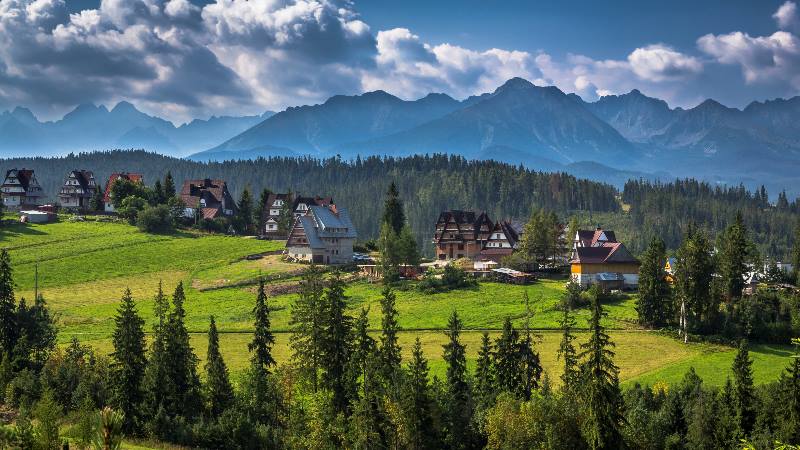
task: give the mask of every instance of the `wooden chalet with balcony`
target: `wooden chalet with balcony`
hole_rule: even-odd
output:
[[[442,212],[437,220],[435,234],[433,240],[435,247],[436,256],[438,260],[452,260],[462,258],[474,259],[479,256],[485,245],[489,240],[495,225],[484,211],[478,214],[473,211],[451,210]]]

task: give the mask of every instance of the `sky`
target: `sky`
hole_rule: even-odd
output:
[[[179,123],[212,115],[243,115],[320,102],[337,93],[350,95],[380,89],[408,100],[441,91],[457,98],[492,91],[508,79],[519,75],[539,85],[554,85],[589,101],[638,89],[647,95],[665,99],[672,107],[692,107],[709,98],[739,109],[751,102],[800,94],[800,7],[793,1],[634,1],[406,0],[0,0],[0,111],[24,105],[42,119],[56,119],[80,103],[113,105],[125,99],[145,111]]]

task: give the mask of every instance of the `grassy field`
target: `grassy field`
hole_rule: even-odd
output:
[[[10,249],[19,297],[33,298],[35,264],[39,267],[39,287],[57,318],[60,343],[66,343],[74,336],[105,353],[109,352],[113,317],[124,290],[129,287],[149,328],[153,321],[152,300],[160,282],[168,295],[179,281],[186,286],[187,323],[198,357],[205,358],[205,333],[210,315],[215,315],[221,334],[222,351],[234,373],[247,365],[255,287],[250,283],[260,275],[284,277],[270,286],[294,282],[303,266],[283,262],[277,254],[283,243],[185,232],[167,236],[148,235],[126,224],[89,221],[75,223],[67,221],[44,225],[10,225],[0,231],[0,246]],[[527,292],[533,314],[531,325],[542,338],[537,347],[550,378],[556,383],[560,374],[556,357],[559,312],[555,307],[563,292],[563,281],[544,281],[525,287],[483,282],[476,288],[426,296],[414,290],[396,291],[403,350],[409,352],[414,339],[419,335],[434,373],[442,375],[441,346],[445,337],[442,332],[453,309],[459,312],[467,330],[464,334],[470,365],[474,363],[483,329],[495,335],[507,316],[522,326],[525,312],[523,297]],[[695,368],[708,384],[724,384],[735,351],[728,347],[699,344],[685,345],[668,336],[637,329],[634,296],[630,296],[605,305],[609,315],[605,322],[616,344],[617,361],[623,383],[678,382],[690,366]],[[277,333],[276,358],[281,363],[289,360],[288,327],[291,306],[297,294],[270,297],[273,329]],[[358,281],[347,286],[348,305],[352,313],[368,307],[371,327],[379,328],[381,286]],[[788,347],[756,346],[752,352],[757,382],[774,380],[788,363]],[[588,311],[583,309],[577,313],[579,326],[585,327]],[[245,255],[266,254],[262,259],[246,260]]]

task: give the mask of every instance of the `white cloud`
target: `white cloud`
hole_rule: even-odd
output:
[[[641,48],[635,49],[627,58],[633,72],[639,77],[644,80],[657,81],[655,82],[681,78],[687,75],[698,73],[703,69],[701,62],[696,58],[681,53],[667,46],[661,45],[651,45]]]
[[[746,82],[751,83],[764,81],[787,80],[796,88],[800,88],[800,41],[796,35],[785,31],[778,31],[769,36],[763,36],[753,37],[746,33],[736,32],[720,35],[707,34],[698,39],[698,47],[721,63],[726,64],[735,64],[740,65]]]
[[[777,22],[780,29],[792,29],[797,30],[800,23],[800,18],[798,18],[796,2],[787,1],[780,6],[778,10],[772,16]]]
[[[541,76],[532,55],[526,52],[491,49],[484,51],[477,51],[446,43],[435,46],[422,42],[418,36],[403,27],[379,32],[377,36],[377,70],[364,72],[363,84],[366,90],[383,89],[407,98],[415,98],[430,92],[445,92],[458,97],[491,91],[510,78],[517,76],[532,79]]]

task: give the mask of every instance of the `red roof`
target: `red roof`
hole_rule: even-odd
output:
[[[122,178],[134,182],[143,183],[143,175],[139,173],[131,173],[123,172],[119,173],[115,172],[116,173],[112,173],[107,182],[105,187],[104,198],[104,202],[110,202],[110,195],[113,183],[118,179]]]

